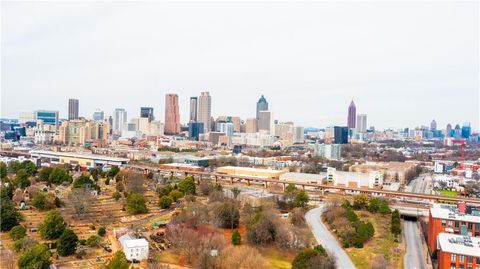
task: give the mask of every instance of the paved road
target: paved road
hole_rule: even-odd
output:
[[[354,269],[355,267],[345,251],[341,247],[337,241],[322,222],[320,216],[324,209],[324,205],[320,205],[320,207],[311,210],[307,212],[305,216],[306,220],[310,227],[318,243],[322,245],[324,248],[335,256],[337,263],[337,268],[348,269]]]
[[[405,256],[404,257],[404,269],[426,269],[428,268],[425,261],[423,248],[422,247],[421,240],[423,240],[418,230],[417,221],[404,221],[403,224],[404,233],[407,247]]]

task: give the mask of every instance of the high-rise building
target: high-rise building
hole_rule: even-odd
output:
[[[150,122],[154,120],[154,111],[153,107],[141,107],[140,110],[140,117],[143,118],[148,118],[148,122]]]
[[[272,120],[272,113],[269,111],[259,111],[258,128],[259,131],[265,131],[269,133],[270,133],[272,126],[273,121]]]
[[[69,99],[68,114],[68,120],[78,119],[79,117],[79,100],[77,99]]]
[[[349,128],[348,127],[334,126],[334,138],[335,144],[347,144],[348,142],[348,132]]]
[[[198,97],[190,97],[190,122],[195,122],[197,121],[198,99]]]
[[[190,139],[198,141],[200,136],[204,131],[204,128],[203,123],[199,122],[191,122],[188,124],[189,128],[189,137]]]
[[[121,132],[125,123],[127,122],[127,112],[122,108],[116,108],[113,114],[113,129],[112,127],[113,133],[114,133],[118,135],[122,133]]]
[[[92,117],[94,121],[103,121],[104,119],[104,112],[100,110],[98,110],[93,113],[93,117]]]
[[[430,130],[435,131],[437,128],[437,124],[435,120],[432,120],[430,124]]]
[[[176,94],[166,94],[165,99],[165,134],[167,134],[171,135],[180,133],[180,119],[178,101],[178,95]]]
[[[245,133],[256,133],[258,130],[258,125],[257,127],[258,122],[256,118],[247,118],[245,124]]]
[[[295,126],[293,130],[293,143],[303,143],[305,142],[304,137],[304,127],[299,126]]]
[[[47,125],[51,125],[58,126],[59,120],[58,122],[59,117],[59,113],[58,111],[44,110],[39,110],[34,112],[34,116],[36,121],[41,120],[43,121],[43,124]]]
[[[356,127],[358,133],[365,133],[367,129],[367,115],[365,114],[360,114],[356,116],[358,117],[357,118]]]
[[[456,139],[460,139],[462,135],[462,133],[461,128],[459,124],[456,124],[455,129],[453,133],[453,137]]]
[[[449,124],[447,124],[446,129],[445,137],[451,137],[452,135],[452,126],[449,122]]]
[[[471,130],[470,123],[464,123],[461,129],[461,134],[462,138],[469,139],[471,134]]]
[[[197,122],[202,122],[204,125],[204,133],[206,133],[210,132],[212,124],[211,113],[211,97],[208,92],[201,92],[201,94],[198,99],[198,105]]]
[[[266,99],[262,94],[261,96],[258,102],[257,101],[256,110],[256,119],[259,120],[259,112],[262,111],[268,111],[269,107],[268,108],[268,103]]]
[[[356,127],[356,107],[353,100],[352,100],[348,108],[348,116],[347,125],[348,129],[352,129]]]

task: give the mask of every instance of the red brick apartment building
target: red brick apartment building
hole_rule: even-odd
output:
[[[428,235],[428,246],[431,253],[433,253],[437,248],[437,237],[441,232],[446,233],[467,235],[473,237],[480,237],[480,208],[464,204],[466,203],[459,203],[458,205],[436,204],[431,208],[429,212]]]
[[[438,269],[480,269],[480,238],[448,233],[440,233],[437,238],[438,244],[438,253],[437,251],[438,265]]]

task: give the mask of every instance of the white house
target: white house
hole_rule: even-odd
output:
[[[143,238],[139,239],[135,239],[130,236],[129,234],[125,234],[119,238],[119,241],[122,246],[124,252],[127,259],[127,260],[131,261],[135,259],[136,260],[140,261],[148,258],[149,247],[148,242],[147,240]]]

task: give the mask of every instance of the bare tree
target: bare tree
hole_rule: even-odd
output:
[[[91,205],[94,198],[94,197],[91,192],[91,189],[87,188],[75,188],[71,190],[71,191],[68,195],[67,199],[68,203],[69,206],[73,207],[74,210],[77,216],[78,217],[83,218],[88,211],[90,211]]]
[[[2,267],[3,268],[10,269],[14,269],[18,268],[17,265],[16,259],[12,250],[5,248],[1,251],[2,263],[1,261]]]
[[[230,246],[223,250],[221,253],[219,262],[222,268],[248,269],[263,269],[270,268],[267,263],[264,259],[256,249],[245,245],[239,246]]]

